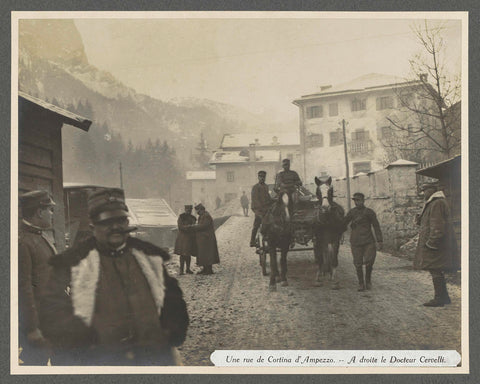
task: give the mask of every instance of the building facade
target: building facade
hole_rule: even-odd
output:
[[[217,193],[216,178],[216,171],[188,171],[186,175],[186,179],[190,184],[191,196],[192,204],[196,204],[201,203],[205,206],[207,210],[213,211],[216,206],[216,199],[218,195],[223,201],[223,197]]]
[[[249,197],[252,186],[258,182],[257,174],[259,170],[263,170],[267,172],[266,184],[270,184],[274,183],[276,173],[281,169],[281,155],[280,151],[270,150],[255,150],[254,147],[249,151],[218,151],[214,153],[210,161],[210,165],[215,165],[216,169],[216,190],[223,202],[228,202],[235,199],[239,199],[244,190]]]
[[[387,118],[392,117],[403,119],[408,125],[409,114],[402,109],[399,93],[406,94],[412,89],[412,98],[414,88],[418,86],[418,82],[403,82],[392,76],[376,74],[369,74],[340,85],[333,87],[329,86],[321,87],[318,93],[302,96],[292,102],[299,107],[300,139],[300,147],[303,154],[303,177],[310,183],[315,176],[328,175],[340,178],[346,176],[343,124],[345,120],[345,135],[349,165],[349,172],[351,176],[361,173],[365,173],[384,168],[389,161],[385,142],[391,139],[394,134],[390,123]]]
[[[220,150],[225,151],[242,151],[244,154],[251,150],[258,151],[279,151],[281,159],[289,158],[291,162],[291,168],[295,170],[301,175],[303,174],[303,165],[300,147],[300,136],[298,130],[290,132],[280,132],[275,134],[267,133],[252,133],[230,134],[225,134],[222,139],[220,146]]]

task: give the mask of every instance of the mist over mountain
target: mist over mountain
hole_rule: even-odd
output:
[[[147,95],[138,94],[135,90],[126,86],[109,73],[101,70],[90,64],[86,55],[80,34],[72,20],[21,20],[19,27],[19,89],[64,108],[91,115],[83,116],[92,119],[93,123],[89,133],[85,133],[75,129],[63,129],[65,181],[99,182],[103,180],[86,180],[89,176],[89,172],[83,170],[73,157],[73,153],[81,151],[77,146],[86,145],[87,141],[81,136],[89,135],[96,140],[102,140],[102,136],[92,134],[101,131],[106,138],[115,135],[126,144],[131,142],[134,147],[145,143],[149,140],[167,142],[176,152],[182,171],[195,166],[193,159],[202,131],[210,149],[216,149],[224,133],[272,130],[283,130],[278,124],[269,124],[267,119],[231,105],[210,100],[191,98],[178,98],[167,101],[158,100]],[[89,108],[78,111],[78,106],[83,106],[88,102]]]

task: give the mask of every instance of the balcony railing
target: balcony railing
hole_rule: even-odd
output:
[[[352,154],[363,154],[371,152],[373,149],[373,144],[371,140],[354,140],[350,142],[349,147],[349,152]]]

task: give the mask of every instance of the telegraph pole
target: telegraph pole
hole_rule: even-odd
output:
[[[350,184],[349,169],[348,154],[347,147],[346,134],[345,123],[345,119],[342,119],[343,139],[344,145],[345,163],[346,169],[347,199],[347,204],[348,212],[351,208],[350,193]]]
[[[120,179],[120,186],[123,190],[123,179],[122,168],[122,164],[123,163],[119,162]]]

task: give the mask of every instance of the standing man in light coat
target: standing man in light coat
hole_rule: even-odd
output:
[[[417,223],[420,227],[415,262],[421,269],[429,271],[432,277],[434,289],[434,298],[424,304],[424,306],[433,307],[442,307],[446,304],[450,304],[451,300],[448,293],[444,273],[446,271],[456,271],[459,267],[459,262],[457,249],[457,245],[452,224],[450,210],[443,191],[439,190],[439,186],[438,182],[424,183],[421,188],[424,194],[425,204],[421,213],[417,219]]]
[[[197,274],[209,275],[214,274],[212,265],[220,262],[218,249],[213,222],[213,218],[211,216],[206,210],[202,203],[195,206],[195,209],[198,215],[198,220],[197,224],[190,227],[195,233],[196,237],[197,253],[197,264],[203,267],[201,271]]]

